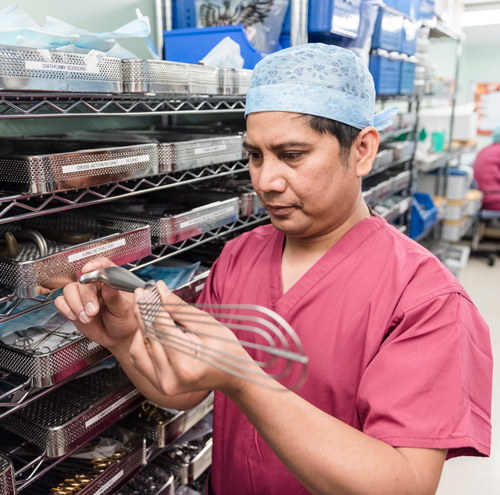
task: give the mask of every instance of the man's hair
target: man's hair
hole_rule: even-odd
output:
[[[324,134],[329,134],[337,138],[339,145],[339,154],[341,162],[347,167],[350,154],[351,148],[359,134],[360,130],[351,126],[328,118],[308,115],[303,116],[307,118],[310,127],[317,132]]]

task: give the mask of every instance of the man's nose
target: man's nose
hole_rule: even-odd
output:
[[[282,193],[286,190],[287,184],[283,168],[283,164],[277,159],[273,157],[263,158],[263,161],[257,173],[258,177],[257,184],[258,189],[265,193],[276,192]]]

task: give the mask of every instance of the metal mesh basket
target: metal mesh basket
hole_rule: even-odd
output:
[[[101,218],[108,218],[115,221],[134,222],[145,222],[150,226],[153,245],[171,245],[238,220],[239,214],[239,198],[233,198],[208,204],[202,203],[211,200],[204,195],[191,191],[198,196],[198,201],[187,201],[182,196],[185,192],[178,196],[169,191],[163,196],[157,196],[159,202],[175,202],[186,206],[182,209],[189,210],[179,214],[168,216],[161,216],[157,214],[147,213],[147,205],[145,205],[145,212],[137,213],[134,205],[128,207],[124,204],[116,205],[110,205],[111,211],[105,212],[95,210],[91,213]],[[187,209],[199,203],[203,206],[196,206],[192,209]]]
[[[0,157],[0,187],[4,190],[28,193],[47,193],[52,191],[86,187],[158,174],[158,148],[156,144],[143,144],[130,146],[82,150],[76,152],[28,155],[24,156]],[[22,140],[17,145],[22,148]]]
[[[49,91],[67,91],[67,76],[64,53],[52,52],[30,48],[0,45],[0,90],[26,90]]]
[[[12,464],[8,458],[0,454],[0,494],[5,495],[15,495],[15,490],[14,483],[15,481]]]
[[[219,69],[219,75],[220,93],[226,95],[246,95],[249,87],[252,74],[252,70],[240,69],[229,69],[225,68],[223,69]]]
[[[163,448],[176,440],[184,434],[213,409],[213,403],[214,397],[212,392],[204,401],[194,408],[188,411],[178,411],[161,409],[158,418],[154,417],[149,419],[140,409],[136,410],[125,418],[120,423],[123,427],[135,432],[155,442],[155,446],[159,448]]]
[[[175,491],[175,484],[173,475],[155,464],[148,464],[138,475],[119,491],[116,495],[135,495],[139,494],[144,495],[174,495]]]
[[[393,191],[397,192],[409,186],[411,179],[411,171],[404,171],[392,178],[393,184]]]
[[[182,63],[166,61],[144,60],[126,60],[122,62],[122,68],[124,87],[124,92],[139,93],[170,93],[187,94],[189,90],[189,83],[188,79],[189,69],[190,65]]]
[[[248,193],[244,193],[240,195],[240,216],[249,216],[263,213],[266,211],[255,192],[250,192]]]
[[[151,244],[149,226],[123,221],[99,219],[76,215],[62,214],[35,218],[24,222],[28,228],[48,228],[71,232],[89,232],[94,234],[94,239],[79,245],[70,245],[52,241],[47,241],[49,254],[41,259],[35,244],[20,244],[20,251],[15,259],[0,259],[0,285],[15,291],[18,297],[30,297],[62,287],[71,282],[76,281],[78,272],[87,262],[100,256],[105,256],[120,266],[151,254]],[[22,227],[18,224],[6,224],[0,227],[0,233],[9,231],[14,232]]]
[[[220,94],[219,69],[201,65],[189,65],[189,92],[192,94],[199,94],[216,95]]]
[[[202,273],[196,276],[189,282],[179,287],[173,291],[176,295],[188,303],[192,303],[196,302],[201,292],[204,287],[209,274],[209,270],[207,270]]]
[[[111,368],[105,368],[72,381],[30,403],[19,411],[0,420],[0,426],[36,446],[49,457],[59,457],[79,447],[104,430],[140,404],[144,399],[118,365]]]
[[[21,331],[16,331],[9,335],[9,343],[4,342],[6,336],[0,337],[0,363],[4,369],[32,378],[32,387],[46,387],[54,385],[77,372],[99,361],[109,354],[108,350],[85,337],[75,329],[71,333],[62,331],[58,328],[50,330],[43,327],[34,327]]]

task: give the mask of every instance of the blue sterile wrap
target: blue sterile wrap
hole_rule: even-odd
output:
[[[269,55],[257,64],[254,70],[247,95],[245,116],[255,112],[278,111],[293,112],[324,117],[344,123],[358,129],[373,126],[379,131],[393,124],[392,120],[398,111],[398,106],[392,106],[374,115],[375,101],[375,91],[373,79],[366,66],[353,52],[336,46],[317,43],[312,43],[286,49]]]
[[[163,280],[172,291],[183,284],[190,282],[200,265],[200,263],[198,262],[187,266],[157,266],[149,265],[134,273],[143,279],[143,280],[148,281],[152,279],[157,280]]]

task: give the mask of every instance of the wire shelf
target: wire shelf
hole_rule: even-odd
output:
[[[130,197],[156,190],[160,190],[187,184],[192,184],[202,181],[248,171],[248,160],[242,160],[203,167],[165,175],[160,175],[128,181],[111,183],[106,185],[50,193],[43,195],[18,195],[0,196],[0,224],[18,220],[30,218],[50,213],[60,212],[79,207],[97,204],[114,200],[119,198]]]
[[[140,116],[147,115],[160,115],[177,114],[243,112],[245,108],[245,96],[170,95],[166,96],[150,95],[143,95],[79,94],[28,92],[3,92],[0,97],[0,119],[11,118],[79,117],[86,116],[103,116],[112,117],[128,115]]]
[[[379,174],[385,171],[403,164],[412,160],[412,156],[407,156],[392,162],[386,166],[376,170],[374,170],[368,173],[365,177],[366,178]]]

